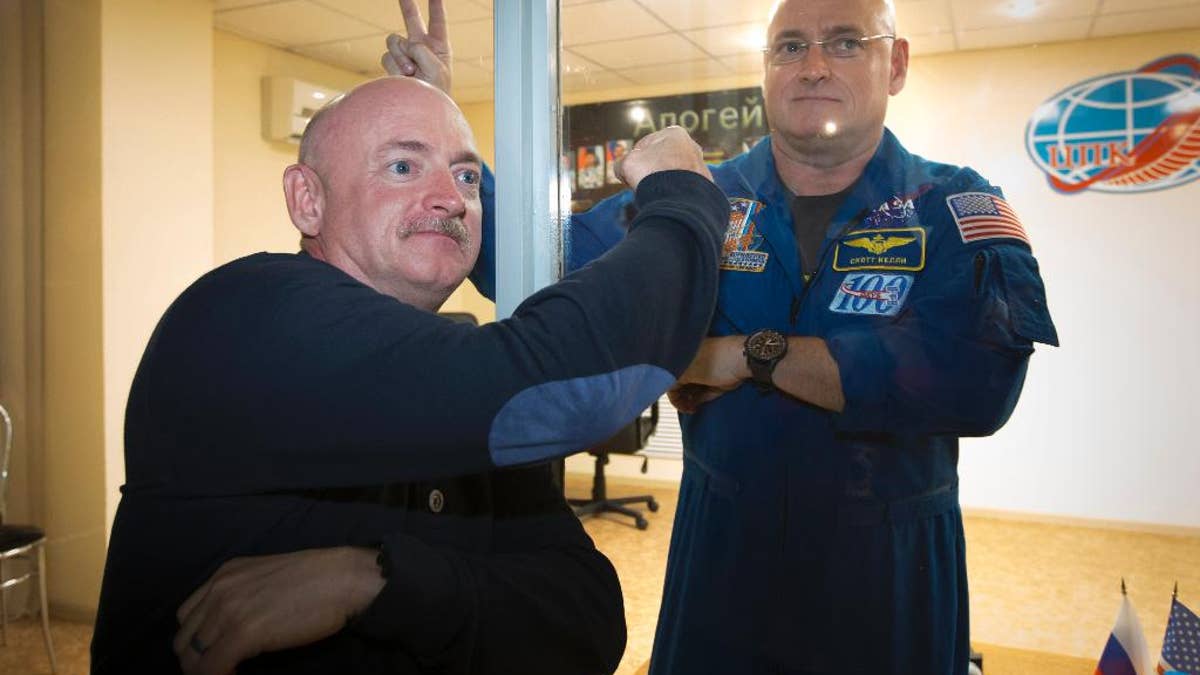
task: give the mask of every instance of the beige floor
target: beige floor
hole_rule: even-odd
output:
[[[1123,576],[1155,657],[1162,641],[1173,582],[1179,581],[1181,601],[1200,611],[1200,537],[1173,536],[969,516],[965,519],[972,609],[972,635],[975,648],[983,653],[987,675],[1091,675],[1112,626],[1120,600],[1120,581]],[[661,484],[617,484],[609,484],[613,495],[653,493],[662,506],[658,513],[648,514],[649,530],[637,531],[628,518],[612,515],[586,520],[586,528],[617,568],[624,589],[629,637],[627,649],[616,675],[639,674],[650,654],[677,490]],[[573,496],[587,495],[588,480],[569,475],[568,492]]]
[[[1200,537],[1170,536],[969,516],[966,521],[975,647],[983,653],[987,675],[1091,675],[1118,608],[1120,578],[1124,576],[1152,651],[1160,647],[1173,583],[1179,581],[1181,601],[1200,610]],[[650,654],[676,497],[672,486],[615,482],[609,484],[613,495],[654,493],[662,506],[658,513],[648,513],[649,530],[637,531],[627,518],[610,515],[586,520],[586,527],[601,549],[612,559],[623,584],[630,639],[617,675],[642,673]],[[37,622],[27,619],[10,623],[8,647],[0,647],[0,675],[40,675],[49,671]],[[84,675],[88,670],[87,649],[91,631],[88,625],[55,620],[53,629],[61,674]],[[586,477],[568,476],[568,494],[585,497],[590,487]]]
[[[51,672],[43,641],[40,623],[34,619],[26,619],[8,622],[7,646],[0,646],[0,675],[47,675]],[[52,636],[54,643],[59,675],[87,675],[90,661],[88,654],[92,631],[92,625],[88,624],[54,620],[52,624]]]
[[[1154,657],[1161,647],[1174,583],[1178,582],[1181,602],[1200,611],[1200,536],[1171,536],[1106,529],[1021,522],[967,516],[965,523],[971,591],[972,635],[980,641],[1038,651],[1093,658],[1098,657],[1112,627],[1120,601],[1120,583],[1123,576]]]

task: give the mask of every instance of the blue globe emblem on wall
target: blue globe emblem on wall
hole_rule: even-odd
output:
[[[1087,190],[1112,193],[1134,193],[1176,187],[1200,178],[1200,60],[1191,55],[1172,55],[1155,61],[1135,71],[1105,75],[1070,86],[1041,105],[1026,127],[1026,148],[1033,161],[1045,172],[1052,187],[1061,193],[1076,193]]]

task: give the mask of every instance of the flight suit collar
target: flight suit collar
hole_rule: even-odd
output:
[[[804,286],[790,208],[793,194],[783,185],[776,168],[769,135],[738,160],[736,170],[742,185],[753,193],[755,199],[763,204],[766,217],[759,219],[759,232],[787,276],[793,291],[797,296],[803,293]],[[908,182],[905,169],[908,154],[890,130],[885,129],[880,144],[851,191],[831,220],[820,258],[824,267],[825,250],[831,241],[866,218],[873,209],[904,189]],[[737,192],[723,185],[732,198]]]
[[[885,128],[880,144],[850,193],[831,221],[826,241],[836,239],[844,232],[860,224],[873,210],[897,194],[905,192],[907,183],[906,168],[908,154],[890,130]]]

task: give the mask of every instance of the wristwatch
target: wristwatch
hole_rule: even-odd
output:
[[[744,353],[751,376],[751,380],[762,390],[769,390],[774,388],[772,374],[777,365],[787,353],[788,343],[786,336],[777,331],[769,329],[761,329],[750,334],[744,342]]]

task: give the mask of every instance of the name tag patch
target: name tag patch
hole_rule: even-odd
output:
[[[871,269],[899,271],[920,271],[925,267],[926,235],[924,228],[897,228],[853,231],[843,236],[837,244],[833,264],[834,271],[851,271]]]
[[[828,309],[837,313],[876,316],[895,316],[904,305],[914,280],[913,275],[903,274],[857,273],[846,275]]]
[[[763,241],[762,235],[757,232],[755,220],[764,206],[761,202],[743,198],[730,198],[731,214],[722,249],[720,269],[724,270],[760,273],[765,269],[769,256],[766,252],[759,250]]]

